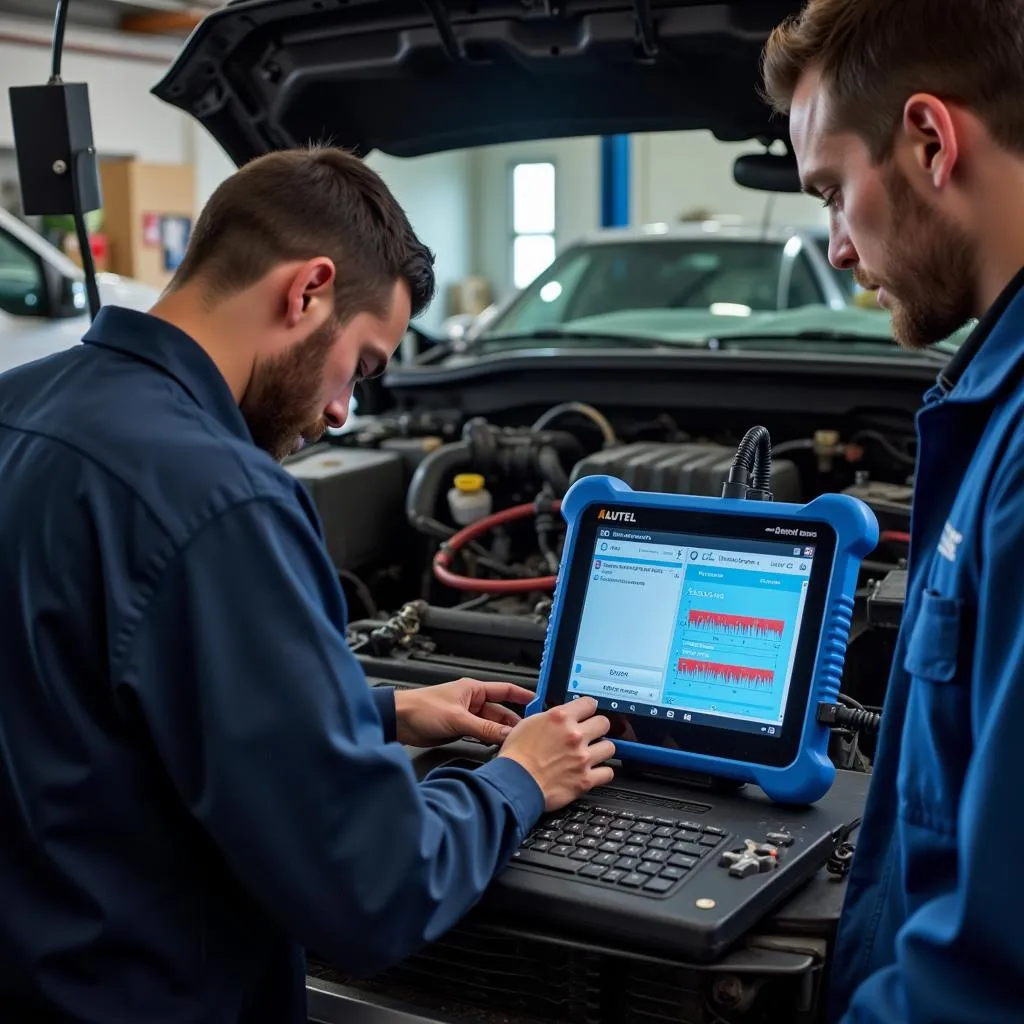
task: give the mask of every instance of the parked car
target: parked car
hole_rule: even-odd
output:
[[[15,366],[69,347],[79,342],[89,324],[84,274],[75,263],[26,224],[5,210],[0,209],[0,372]],[[101,302],[145,310],[153,305],[160,293],[157,289],[140,281],[110,273],[100,273],[97,278]]]
[[[454,325],[456,334],[465,338],[523,333],[616,314],[620,327],[630,314],[654,310],[709,313],[719,316],[736,317],[816,305],[839,310],[848,309],[859,289],[849,271],[835,270],[827,260],[827,230],[820,228],[734,226],[711,220],[678,226],[654,225],[624,229],[606,229],[592,234],[569,246],[528,286],[467,324]]]

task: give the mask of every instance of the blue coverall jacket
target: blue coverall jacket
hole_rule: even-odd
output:
[[[304,949],[313,950],[355,973],[378,971],[441,934],[471,907],[544,809],[541,791],[526,770],[506,757],[473,772],[444,767],[418,785],[405,749],[396,742],[392,691],[373,694],[345,639],[345,603],[309,497],[295,479],[255,446],[234,398],[214,363],[192,339],[153,316],[107,307],[80,346],[0,376],[0,1021],[21,1024],[305,1024]]]
[[[874,776],[851,870],[833,966],[831,1019],[851,1024],[1018,1024],[1024,1018],[1024,558],[1024,271],[985,316],[928,396],[918,418],[919,450],[906,607],[885,704]]]

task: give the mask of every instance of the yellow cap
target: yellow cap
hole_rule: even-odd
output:
[[[456,489],[463,493],[471,493],[479,491],[483,489],[485,481],[482,475],[474,473],[457,474],[454,478],[454,485]]]

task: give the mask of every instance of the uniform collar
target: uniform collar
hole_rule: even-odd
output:
[[[981,319],[939,377],[938,388],[947,395],[949,401],[970,403],[989,400],[1024,358],[1024,268],[1010,282]]]
[[[251,441],[251,435],[236,401],[219,369],[203,348],[185,332],[165,321],[150,314],[115,306],[104,306],[83,338],[85,343],[113,350],[150,365],[170,376],[180,384],[198,406],[215,417],[224,427],[243,439]]]

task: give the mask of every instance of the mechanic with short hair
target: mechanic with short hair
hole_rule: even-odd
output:
[[[306,1022],[303,946],[358,974],[386,968],[440,935],[472,907],[539,817],[611,778],[608,724],[590,697],[522,721],[503,704],[523,705],[533,694],[510,684],[463,680],[417,691],[371,690],[347,645],[345,601],[306,491],[277,461],[345,420],[355,380],[380,372],[434,289],[433,259],[378,176],[352,155],[325,148],[272,154],[248,165],[221,184],[202,212],[179,272],[150,314],[107,307],[79,346],[0,376],[0,609],[0,1020],[22,1022]],[[403,744],[433,746],[465,735],[503,746],[479,771],[443,767],[418,784]]]
[[[828,206],[831,224],[830,261],[879,294],[901,345],[920,349],[947,337],[977,316],[980,323],[927,395],[918,422],[919,450],[906,607],[886,699],[874,776],[849,881],[833,964],[831,1018],[854,1024],[1005,1022],[1024,1020],[1024,891],[1019,878],[1024,837],[1020,731],[1024,718],[1024,63],[1024,1],[1004,0],[810,0],[800,16],[775,29],[764,54],[765,90],[775,108],[790,115],[791,138],[804,187]]]

